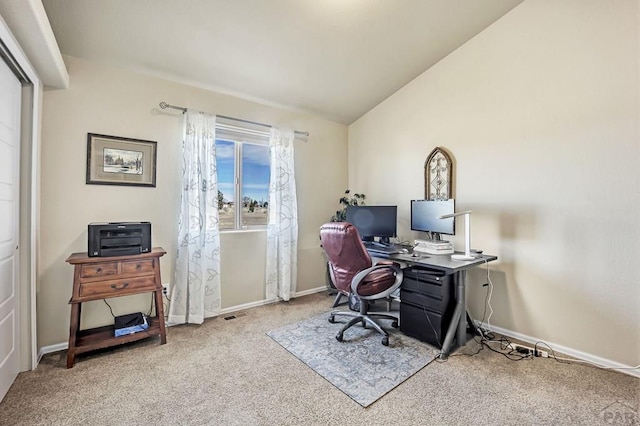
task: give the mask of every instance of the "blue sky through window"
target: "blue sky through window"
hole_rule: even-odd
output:
[[[247,196],[254,200],[261,202],[268,202],[268,189],[270,176],[269,159],[269,150],[267,145],[258,145],[243,143],[242,163],[243,167],[242,180],[242,196]]]
[[[218,188],[223,194],[225,201],[234,201],[235,196],[234,185],[234,171],[235,165],[234,156],[235,152],[234,143],[232,142],[220,140],[216,140],[216,161],[218,180]]]
[[[259,202],[268,202],[268,187],[270,175],[269,166],[269,153],[268,146],[244,143],[242,148],[242,196],[250,198]],[[218,188],[223,194],[225,201],[234,201],[235,197],[234,187],[235,165],[234,157],[235,151],[234,142],[217,139],[216,142],[216,155],[218,178]]]

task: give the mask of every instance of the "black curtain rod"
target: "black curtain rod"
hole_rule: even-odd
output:
[[[218,117],[239,122],[261,126],[271,128],[272,126],[267,124],[231,117],[220,115],[215,115]],[[187,108],[168,104],[163,101],[159,103],[160,108],[165,109],[169,108],[179,110],[181,110],[184,114],[187,110]],[[295,134],[304,136],[308,137],[310,132],[305,132],[294,130]]]

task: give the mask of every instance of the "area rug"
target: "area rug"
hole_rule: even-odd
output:
[[[382,335],[371,329],[365,329],[359,325],[353,326],[344,333],[344,342],[338,342],[335,337],[340,328],[348,321],[347,317],[337,317],[334,324],[328,322],[329,313],[325,313],[318,316],[268,332],[267,335],[304,363],[363,407],[370,405],[431,362],[436,354],[435,350],[426,344],[405,335],[389,326],[384,327],[389,333],[389,347],[381,344]],[[390,322],[382,320],[384,325]]]

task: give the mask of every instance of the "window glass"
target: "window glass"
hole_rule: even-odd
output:
[[[218,183],[219,221],[219,230],[229,230],[235,228],[235,213],[236,195],[235,180],[235,142],[223,140],[216,140],[216,159]]]
[[[268,219],[268,192],[270,173],[269,149],[267,145],[251,143],[239,140],[216,139],[216,153],[218,180],[219,220],[219,230],[226,230],[257,228],[262,228],[266,226]]]
[[[241,215],[241,225],[244,227],[266,226],[268,219],[268,194],[270,174],[269,161],[269,146],[246,143],[242,143],[242,171],[241,188],[243,209]]]

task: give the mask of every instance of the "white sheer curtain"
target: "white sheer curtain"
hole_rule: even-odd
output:
[[[294,132],[290,130],[282,130],[272,127],[270,137],[270,167],[271,171],[269,189],[269,221],[267,227],[266,291],[266,300],[272,300],[280,297],[287,302],[296,290],[298,223],[296,189],[294,171]]]
[[[181,208],[178,225],[178,247],[168,320],[171,323],[202,323],[205,318],[220,314],[220,245],[218,223],[218,196],[215,143],[215,116],[187,109],[185,116],[183,147]]]

